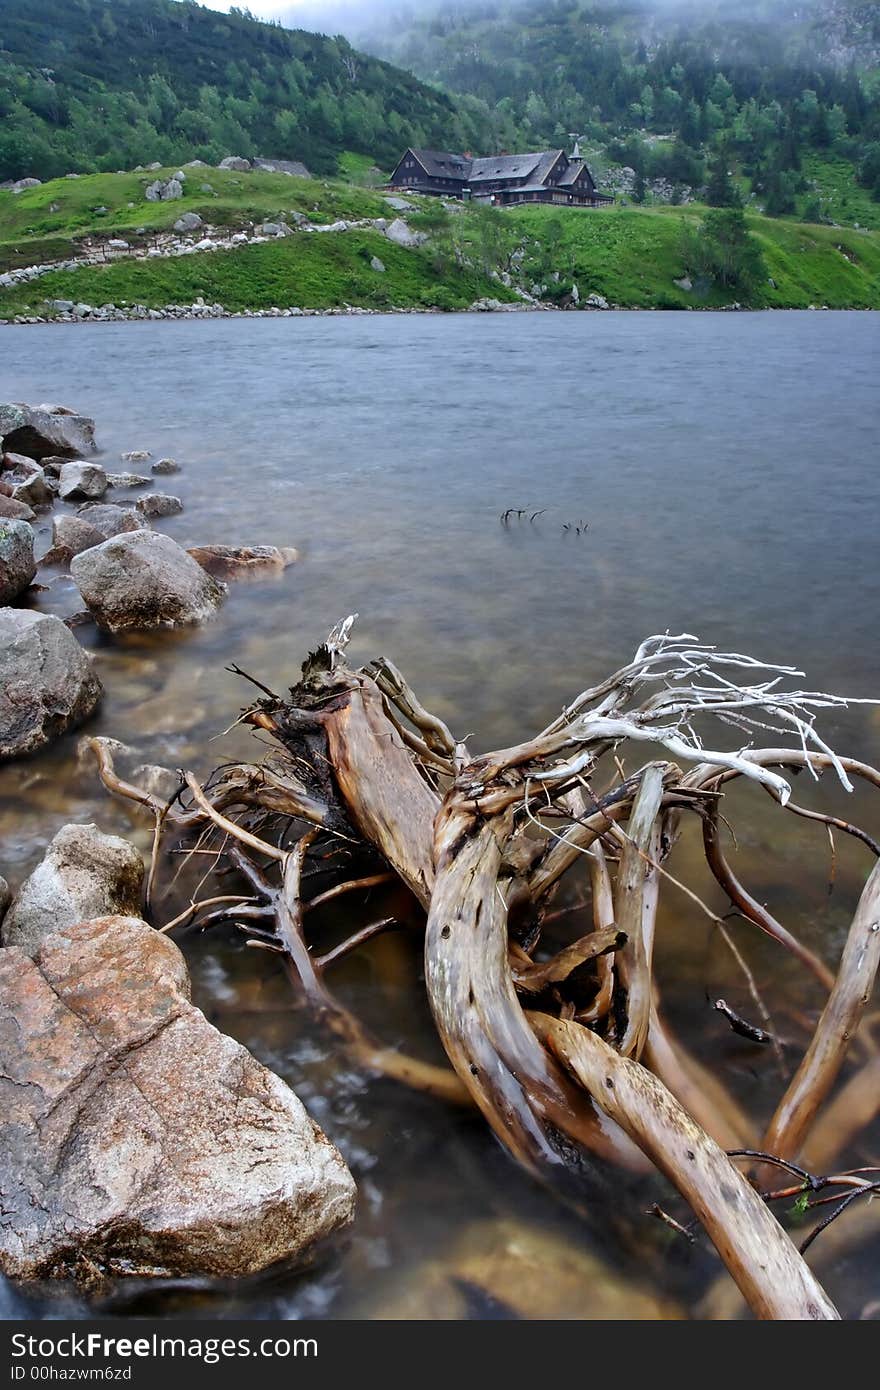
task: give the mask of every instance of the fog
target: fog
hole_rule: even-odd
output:
[[[278,18],[288,27],[311,29],[330,34],[342,33],[353,39],[393,29],[396,20],[410,21],[417,16],[429,16],[438,12],[503,12],[523,7],[533,11],[540,7],[542,0],[261,0],[253,0],[248,9],[263,18]],[[631,14],[643,11],[648,20],[666,16],[673,19],[694,14],[702,20],[756,18],[768,23],[775,17],[783,24],[803,17],[809,10],[829,6],[831,0],[583,0],[584,7],[600,13],[620,9]],[[231,5],[218,3],[213,7],[228,9]],[[554,0],[546,0],[547,8],[552,7]]]

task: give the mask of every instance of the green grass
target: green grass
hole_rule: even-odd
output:
[[[305,234],[229,251],[190,256],[144,260],[122,259],[110,264],[48,274],[37,282],[0,294],[0,317],[45,313],[45,299],[63,298],[100,306],[111,302],[118,307],[137,304],[158,309],[170,304],[191,304],[199,297],[233,311],[277,307],[330,308],[346,304],[377,309],[424,307],[460,310],[485,294],[508,300],[514,297],[493,281],[477,273],[464,270],[438,277],[424,252],[399,248],[377,232],[357,229],[346,233]],[[385,274],[371,268],[370,260],[376,255],[386,267]]]
[[[0,317],[44,313],[46,299],[75,299],[98,305],[191,303],[200,296],[234,310],[293,306],[327,308],[345,304],[379,308],[427,305],[453,309],[486,295],[504,300],[513,297],[485,274],[451,266],[438,274],[427,252],[402,250],[370,230],[302,235],[235,251],[169,259],[129,260],[53,274],[0,294]],[[136,243],[140,227],[152,232],[168,227],[186,210],[197,210],[205,221],[228,228],[303,211],[314,222],[393,215],[379,192],[348,183],[293,179],[281,174],[189,169],[184,199],[169,203],[146,203],[142,191],[157,173],[94,175],[54,181],[19,194],[0,193],[0,270],[44,260],[66,258],[85,236],[100,241],[119,234]],[[582,300],[595,291],[619,306],[638,308],[721,307],[738,296],[718,289],[684,291],[673,282],[683,276],[682,227],[701,217],[706,209],[693,204],[681,207],[582,210],[537,206],[510,209],[503,217],[532,243],[541,241],[551,219],[562,228],[561,266],[572,265]],[[747,215],[763,252],[769,280],[750,301],[754,307],[880,308],[880,232]],[[464,246],[477,223],[475,209],[460,210]],[[377,254],[387,267],[385,276],[370,269],[370,257]],[[214,193],[201,193],[200,184],[211,183]]]
[[[168,178],[176,168],[141,173],[84,175],[76,179],[57,179],[19,193],[0,192],[0,271],[19,265],[70,256],[75,250],[74,242],[84,237],[136,236],[139,227],[151,233],[170,228],[184,211],[197,211],[206,222],[225,227],[282,216],[296,210],[319,222],[387,215],[389,209],[380,194],[349,184],[297,178],[262,171],[238,172],[207,167],[188,169],[183,198],[169,202],[147,202],[144,189],[157,178]],[[210,184],[214,192],[202,193],[201,185]]]
[[[814,186],[802,201],[806,203],[818,196],[824,212],[835,222],[850,225],[857,223],[860,228],[880,229],[880,204],[872,198],[868,190],[857,183],[852,162],[832,155],[825,156],[809,155],[803,159],[803,175]]]
[[[574,267],[574,276],[582,298],[594,292],[617,304],[640,308],[720,307],[737,299],[737,294],[713,288],[707,295],[684,291],[673,283],[685,273],[681,247],[683,225],[702,216],[706,209],[692,204],[682,208],[669,207],[653,209],[617,208],[585,212],[539,207],[517,209],[512,215],[531,236],[540,239],[542,226],[550,218],[561,218],[564,230],[563,246]],[[768,283],[752,302],[754,307],[805,308],[812,304],[841,308],[880,308],[880,238],[877,234],[748,215],[750,229],[760,243],[773,287]]]

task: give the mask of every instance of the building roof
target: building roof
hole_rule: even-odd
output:
[[[411,149],[413,153],[419,161],[427,174],[434,177],[445,178],[453,177],[467,179],[472,161],[461,155],[449,152],[419,149]]]
[[[540,153],[527,153],[519,155],[502,155],[478,158],[471,162],[469,182],[476,183],[502,178],[523,178],[531,175],[543,157]]]

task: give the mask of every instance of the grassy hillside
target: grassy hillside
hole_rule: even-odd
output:
[[[686,208],[641,209],[620,207],[593,215],[541,207],[516,209],[510,215],[539,242],[549,222],[563,226],[559,256],[571,270],[582,297],[597,292],[616,304],[642,308],[720,307],[742,296],[715,288],[687,292],[673,283],[685,273],[682,246],[682,227],[697,222],[705,210],[691,204]],[[846,228],[834,228],[749,215],[749,228],[760,244],[770,281],[752,300],[755,307],[807,308],[811,304],[840,308],[880,308],[880,235]]]
[[[127,258],[50,274],[0,293],[0,317],[46,313],[46,299],[72,299],[97,306],[190,304],[199,297],[233,311],[275,307],[329,308],[346,304],[376,308],[432,306],[457,310],[486,295],[502,300],[515,297],[491,272],[515,272],[523,284],[546,283],[552,295],[576,283],[582,300],[594,292],[621,306],[643,308],[720,307],[744,296],[716,285],[696,283],[689,292],[674,283],[685,271],[684,229],[698,225],[705,210],[697,206],[657,208],[617,207],[597,212],[534,206],[495,213],[466,205],[446,215],[437,200],[423,198],[408,220],[431,234],[428,244],[416,251],[399,248],[371,227],[322,234],[301,232],[285,239],[228,251],[152,259]],[[314,223],[394,216],[380,192],[343,183],[292,179],[282,175],[190,169],[184,198],[170,203],[146,203],[142,191],[154,174],[99,175],[54,181],[19,194],[0,193],[0,270],[66,256],[121,235],[135,247],[167,228],[186,210],[197,211],[207,223],[232,230],[301,212]],[[748,224],[764,255],[767,276],[749,302],[758,307],[880,308],[880,233],[749,215]],[[370,268],[375,255],[387,266],[384,274]]]
[[[107,238],[117,236],[137,240],[138,228],[150,233],[169,228],[186,211],[197,211],[207,222],[226,227],[301,212],[315,222],[330,222],[343,218],[378,217],[389,211],[379,194],[347,184],[256,171],[244,173],[207,167],[187,169],[183,199],[166,202],[148,202],[143,192],[152,181],[174,174],[179,166],[169,166],[163,170],[142,173],[100,174],[54,180],[16,194],[0,191],[0,272],[14,266],[64,258],[75,254],[77,241],[87,237]],[[203,185],[210,185],[211,192],[202,192]]]

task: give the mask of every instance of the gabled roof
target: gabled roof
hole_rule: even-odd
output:
[[[510,179],[532,177],[545,156],[543,151],[518,155],[503,155],[478,158],[472,161],[469,179],[471,183],[487,182],[500,178]]]
[[[472,161],[459,154],[443,151],[416,149],[411,149],[411,153],[415,156],[429,176],[441,178],[454,178],[467,179]]]

